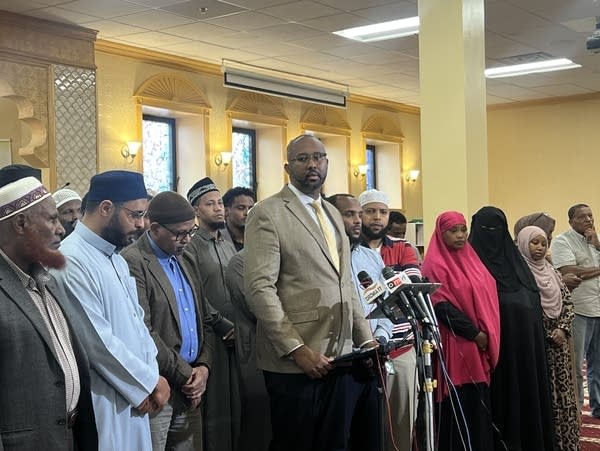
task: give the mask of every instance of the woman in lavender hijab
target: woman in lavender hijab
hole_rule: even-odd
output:
[[[579,450],[579,413],[573,376],[573,361],[570,349],[570,343],[574,311],[569,292],[561,279],[560,275],[545,258],[548,245],[546,234],[542,229],[536,226],[527,226],[520,231],[517,237],[518,247],[533,275],[539,288],[540,300],[543,311],[542,319],[547,341],[546,351],[555,431],[556,449],[565,450]]]

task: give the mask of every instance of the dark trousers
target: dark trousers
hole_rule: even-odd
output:
[[[469,448],[469,442],[473,451],[488,451],[494,449],[493,431],[491,415],[489,387],[484,383],[468,384],[456,388],[457,395],[451,391],[452,400],[455,406],[453,411],[450,397],[445,398],[442,402],[439,423],[439,451],[461,451]],[[464,420],[459,411],[459,404],[464,414]],[[465,429],[465,420],[469,430]],[[511,396],[508,392],[505,396]]]
[[[303,374],[286,374],[264,371],[265,381],[270,400],[271,410],[272,439],[269,451],[381,451],[380,424],[376,380],[371,371],[356,365],[354,367],[335,369],[322,379],[312,380]]]

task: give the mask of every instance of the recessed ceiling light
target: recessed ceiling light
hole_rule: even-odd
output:
[[[356,27],[333,32],[334,34],[351,39],[363,42],[372,42],[408,36],[418,34],[419,30],[419,16],[413,17],[364,26]]]
[[[498,78],[525,75],[528,74],[554,71],[578,68],[582,65],[577,64],[566,58],[558,58],[549,60],[530,63],[512,65],[486,69],[484,74],[488,78]]]

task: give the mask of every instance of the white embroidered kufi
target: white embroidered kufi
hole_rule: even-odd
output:
[[[52,196],[56,203],[56,207],[58,208],[64,204],[70,201],[77,200],[81,201],[82,200],[78,193],[68,188],[64,188],[59,190],[52,194]]]
[[[359,203],[362,207],[368,204],[377,202],[378,203],[382,203],[389,207],[390,201],[389,196],[385,192],[375,189],[371,189],[365,191],[359,195],[358,200]]]
[[[51,195],[38,179],[34,177],[27,177],[5,185],[0,188],[0,221],[7,219],[23,211],[40,202]]]

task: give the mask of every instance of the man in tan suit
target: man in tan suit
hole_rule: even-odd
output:
[[[171,398],[163,410],[150,418],[153,451],[169,449],[202,450],[202,420],[199,405],[205,391],[213,354],[214,338],[212,327],[212,318],[207,311],[206,302],[201,293],[200,281],[193,271],[181,257],[185,248],[198,228],[195,224],[195,212],[184,196],[168,191],[156,195],[149,204],[147,213],[150,223],[149,231],[122,252],[136,281],[139,302],[144,310],[144,319],[158,350],[157,360],[160,374],[166,378],[171,388]]]
[[[263,370],[271,405],[273,439],[269,451],[323,451],[357,449],[363,451],[379,451],[377,400],[374,384],[361,379],[362,362],[334,364],[333,359],[356,348],[375,346],[369,325],[364,318],[353,284],[350,267],[350,251],[342,220],[337,210],[321,198],[320,191],[327,174],[328,163],[324,146],[316,137],[304,134],[291,141],[287,148],[287,162],[284,167],[291,182],[278,193],[260,202],[250,211],[246,225],[244,286],[249,306],[257,318],[257,366]]]

